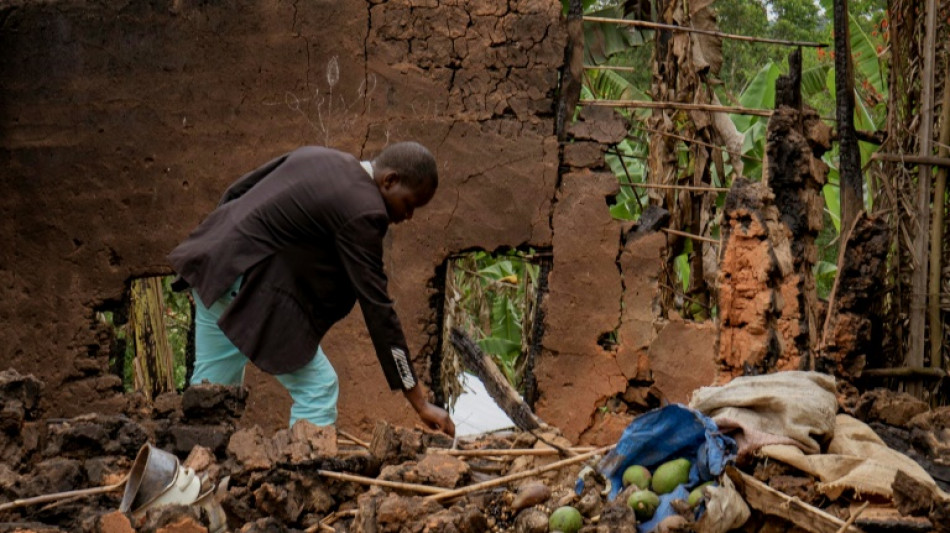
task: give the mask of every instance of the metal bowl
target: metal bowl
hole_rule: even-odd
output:
[[[147,504],[169,489],[175,483],[179,470],[179,460],[175,455],[146,443],[140,449],[132,466],[119,509],[123,513],[134,511]]]

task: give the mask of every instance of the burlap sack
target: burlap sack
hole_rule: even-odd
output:
[[[739,447],[739,459],[765,445],[772,444],[788,444],[799,448],[807,453],[819,453],[823,445],[830,440],[835,430],[835,413],[837,409],[834,377],[816,372],[788,371],[765,375],[737,377],[724,386],[702,388],[694,392],[689,405],[713,419],[721,431],[735,438]]]
[[[767,445],[758,450],[760,454],[793,466],[820,479],[818,490],[832,499],[836,499],[847,489],[859,495],[874,495],[892,499],[891,485],[899,469],[928,487],[939,497],[948,497],[938,487],[930,475],[917,463],[905,455],[888,447],[868,425],[848,415],[841,414],[836,417],[836,432],[825,454],[805,455],[800,449],[785,445]]]

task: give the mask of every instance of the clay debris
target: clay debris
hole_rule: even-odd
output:
[[[52,493],[121,483],[139,447],[147,442],[162,443],[188,467],[213,482],[213,497],[230,531],[241,532],[522,532],[546,533],[550,514],[561,505],[572,505],[583,515],[582,533],[636,532],[636,519],[623,494],[611,502],[605,495],[606,482],[590,469],[605,450],[575,447],[553,427],[531,433],[507,432],[454,441],[442,435],[378,423],[371,438],[301,422],[268,436],[258,427],[236,429],[245,393],[238,388],[200,385],[180,395],[165,395],[149,407],[133,394],[123,416],[89,414],[69,419],[43,419],[38,409],[42,385],[35,378],[8,371],[0,374],[0,412],[6,413],[0,439],[0,503]],[[753,498],[794,498],[809,520],[854,520],[854,525],[872,529],[881,524],[918,530],[946,531],[950,503],[938,500],[908,476],[896,477],[893,503],[878,502],[869,510],[859,506],[860,495],[846,494],[833,501],[819,492],[816,478],[778,462],[753,459],[739,468],[765,488]],[[147,509],[140,517],[118,512],[122,490],[94,495],[63,499],[0,511],[0,531],[43,532],[153,532],[170,533],[219,531],[207,507],[172,505]],[[945,491],[950,485],[950,408],[933,409],[906,395],[878,389],[861,395],[848,388],[839,391],[840,406],[873,426],[885,441],[919,461]],[[775,510],[754,508],[743,530],[753,532],[791,527]],[[671,531],[710,531],[684,502],[678,501]],[[184,451],[175,435],[190,434],[203,441]],[[580,495],[573,489],[579,476],[586,480]],[[549,465],[572,461],[571,455],[586,459],[556,468]]]

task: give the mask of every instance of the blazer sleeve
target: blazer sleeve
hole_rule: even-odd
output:
[[[389,220],[385,214],[373,214],[355,217],[342,227],[337,235],[336,245],[339,256],[355,291],[378,358],[390,388],[408,390],[416,385],[417,379],[411,364],[406,340],[387,288],[388,280],[383,267],[383,239],[388,228]]]

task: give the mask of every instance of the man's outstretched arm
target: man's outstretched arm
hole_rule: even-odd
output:
[[[455,436],[455,426],[447,411],[431,403],[427,399],[427,394],[422,383],[418,383],[410,389],[404,389],[403,394],[416,411],[422,421],[431,429],[441,431],[446,434],[453,437]]]

